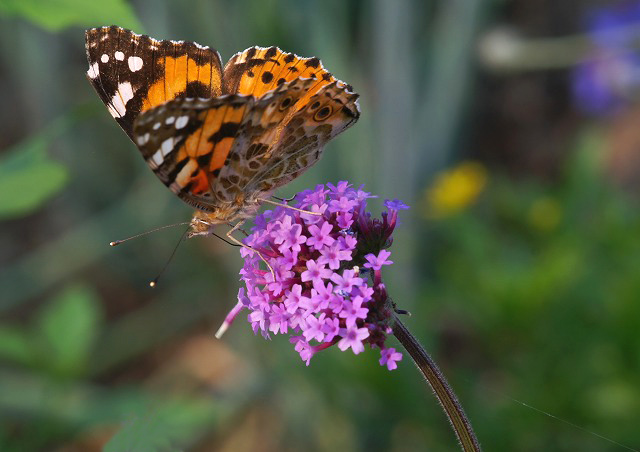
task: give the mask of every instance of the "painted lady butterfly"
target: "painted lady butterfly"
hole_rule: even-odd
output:
[[[317,162],[327,142],[357,121],[360,113],[356,95],[350,86],[338,80],[324,68],[318,58],[303,58],[275,47],[252,47],[234,55],[223,68],[217,51],[193,42],[158,40],[114,26],[86,30],[86,48],[89,65],[88,78],[111,114],[137,146],[150,167],[164,184],[184,201],[197,209],[192,222],[192,235],[208,235],[215,224],[238,222],[226,236],[238,243],[230,234],[245,220],[253,216],[262,202],[267,202],[273,191],[295,178]]]

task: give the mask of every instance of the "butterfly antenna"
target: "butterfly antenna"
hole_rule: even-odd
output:
[[[175,255],[180,245],[185,238],[190,228],[189,226],[181,235],[179,240],[175,246],[171,254],[161,270],[158,274],[149,284],[150,288],[155,288],[160,277],[164,272]],[[186,223],[189,224],[191,223]]]
[[[177,223],[163,226],[152,229],[121,240],[111,241],[109,246],[116,246],[127,241],[155,232],[165,229],[178,226],[191,224],[188,222],[180,222],[182,223]]]

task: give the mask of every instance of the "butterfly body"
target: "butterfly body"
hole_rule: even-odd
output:
[[[162,182],[183,201],[197,209],[192,225],[193,235],[206,234],[213,225],[238,222],[254,216],[261,203],[277,189],[303,173],[319,159],[326,143],[355,122],[359,116],[358,97],[350,86],[334,78],[316,58],[302,58],[274,47],[252,47],[233,56],[223,69],[218,51],[191,42],[158,40],[117,27],[113,26],[86,30],[86,45],[89,64],[88,78],[111,114],[137,146],[150,167]]]

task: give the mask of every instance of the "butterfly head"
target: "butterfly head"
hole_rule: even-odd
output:
[[[190,237],[208,235],[212,235],[214,229],[217,225],[224,224],[230,224],[250,218],[254,217],[260,206],[260,201],[256,198],[249,198],[245,199],[238,199],[233,202],[221,204],[217,205],[215,210],[211,211],[197,210],[194,215],[191,221],[191,230],[189,234]]]

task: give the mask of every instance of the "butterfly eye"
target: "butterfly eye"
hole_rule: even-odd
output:
[[[292,98],[288,96],[282,100],[279,107],[281,111],[282,111],[287,108],[292,104]]]
[[[321,121],[329,117],[332,112],[332,108],[329,106],[324,106],[324,107],[317,111],[314,116],[314,120],[319,121]]]

